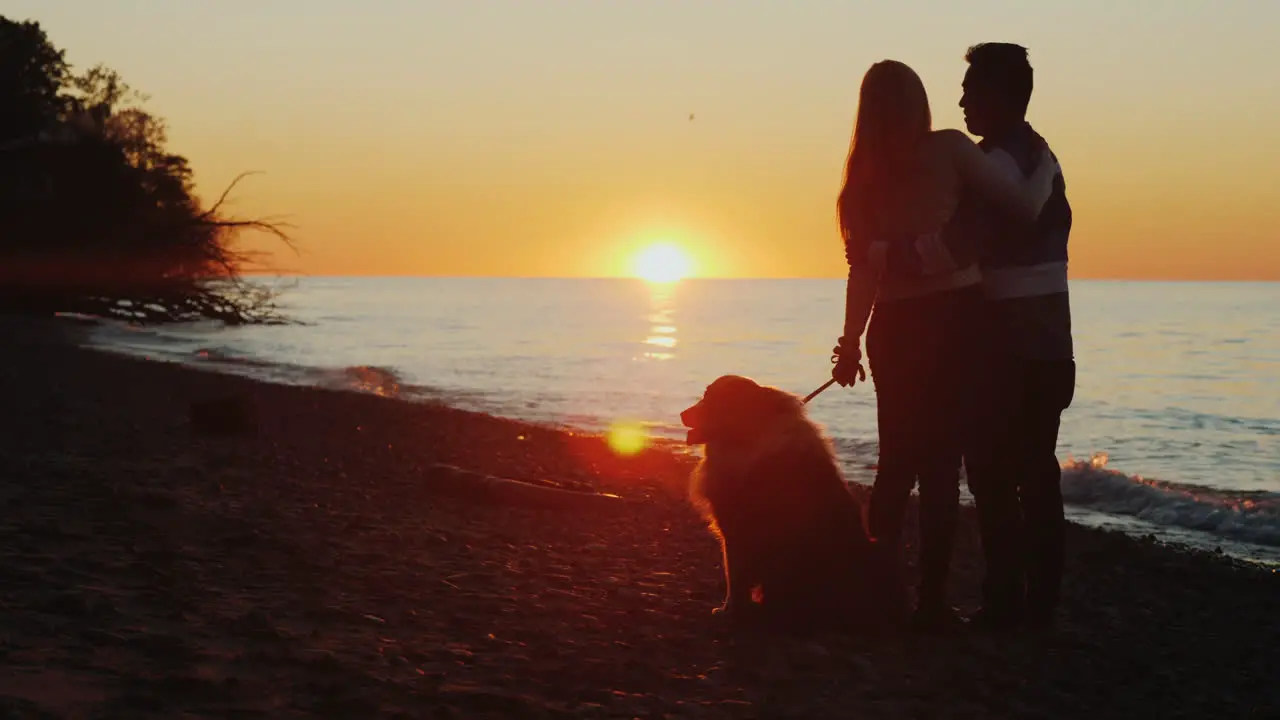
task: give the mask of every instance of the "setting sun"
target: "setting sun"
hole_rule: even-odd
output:
[[[652,283],[673,283],[690,275],[691,264],[685,252],[674,244],[665,242],[650,245],[643,249],[636,257],[633,271],[635,276]]]

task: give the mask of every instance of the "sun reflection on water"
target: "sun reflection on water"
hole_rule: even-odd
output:
[[[674,304],[675,285],[649,284],[650,296],[650,309],[648,320],[650,324],[648,335],[644,340],[645,350],[643,358],[655,360],[669,360],[675,357],[674,351],[677,345],[677,328],[674,318]]]

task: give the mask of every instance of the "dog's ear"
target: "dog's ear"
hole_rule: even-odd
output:
[[[687,444],[704,444],[714,441],[740,441],[750,436],[753,427],[759,426],[761,405],[757,394],[762,388],[750,379],[741,376],[727,375],[719,378],[707,387],[700,401],[680,414],[683,424],[690,429],[686,439]]]
[[[761,387],[761,409],[771,418],[790,416],[800,416],[803,412],[803,404],[797,396],[779,389],[770,387]]]

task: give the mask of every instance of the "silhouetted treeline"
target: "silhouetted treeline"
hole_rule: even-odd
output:
[[[192,171],[185,157],[167,151],[165,123],[141,108],[142,97],[130,89],[118,74],[101,66],[76,75],[36,22],[14,22],[0,16],[0,308],[10,312],[66,311],[128,318],[140,322],[167,322],[208,318],[234,323],[278,321],[273,294],[242,279],[257,258],[236,248],[236,236],[245,230],[269,232],[288,244],[281,226],[270,221],[229,218],[222,210],[222,198],[205,208],[194,194]]]

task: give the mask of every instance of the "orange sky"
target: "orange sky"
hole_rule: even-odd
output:
[[[527,275],[584,276],[627,274],[635,250],[658,239],[676,242],[691,256],[697,275],[842,277],[844,268],[832,211],[863,70],[886,56],[909,62],[926,79],[937,127],[962,126],[957,105],[965,46],[981,40],[1018,41],[1030,47],[1037,85],[1029,117],[1061,157],[1077,219],[1071,243],[1073,278],[1280,279],[1280,143],[1273,125],[1280,108],[1280,47],[1270,36],[1280,24],[1280,3],[1079,0],[1054,4],[988,0],[956,4],[904,2],[869,8],[842,0],[778,2],[596,0],[388,0],[367,6],[335,0],[126,0],[89,4],[72,0],[9,0],[5,16],[39,20],[78,67],[103,61],[152,98],[147,107],[170,121],[172,148],[192,159],[203,193],[213,195],[241,170],[261,170],[236,195],[238,212],[289,216],[304,254],[278,258],[284,268],[312,274]]]

